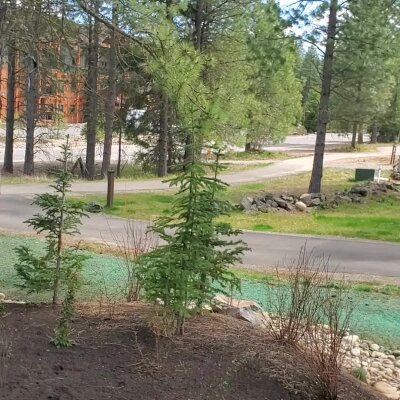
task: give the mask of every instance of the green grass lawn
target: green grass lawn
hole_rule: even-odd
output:
[[[266,231],[350,237],[400,242],[400,197],[388,197],[380,200],[369,200],[367,204],[343,204],[337,209],[331,209],[316,211],[309,213],[259,213],[252,215],[248,215],[238,210],[233,212],[230,217],[224,217],[223,220],[228,221],[236,228],[259,231]],[[174,194],[174,190],[166,191],[144,192],[116,195],[113,207],[104,209],[107,214],[127,218],[146,220],[153,220],[163,213],[171,204]],[[309,173],[304,173],[283,178],[273,179],[266,182],[230,186],[221,196],[237,204],[245,194],[255,194],[265,192],[299,194],[306,191],[309,179]],[[324,177],[324,192],[329,194],[354,184],[352,180],[354,171],[346,170],[326,169]],[[91,195],[80,198],[87,202],[94,201],[105,204],[105,196]]]
[[[225,219],[233,225],[242,229],[246,229],[260,231],[272,231],[276,232],[310,234],[316,235],[339,236],[387,241],[400,242],[400,198],[389,197],[381,201],[371,200],[366,204],[346,204],[341,206],[337,209],[315,211],[309,214],[295,213],[297,214],[276,213],[248,215],[235,211],[230,217]]]

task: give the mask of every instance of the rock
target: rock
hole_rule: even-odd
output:
[[[351,349],[351,354],[355,357],[360,357],[361,353],[361,352],[360,348],[356,347],[355,347]]]
[[[258,208],[264,205],[265,203],[264,199],[256,198],[255,197],[254,202],[255,204]]]
[[[299,201],[295,203],[295,208],[298,210],[303,212],[307,210],[307,207],[305,203],[301,201]]]
[[[355,186],[350,189],[350,192],[361,196],[364,197],[366,197],[368,194],[368,189],[366,187],[360,186]]]
[[[268,316],[257,303],[253,301],[245,300],[232,299],[225,296],[219,293],[212,301],[212,308],[214,312],[216,312],[227,315],[250,322],[253,326],[260,327],[264,327],[264,328],[268,326]]]
[[[296,208],[295,207],[294,205],[290,203],[286,203],[286,210],[288,211],[292,211]]]
[[[390,376],[393,375],[393,370],[390,368],[385,368],[385,373]]]
[[[359,336],[355,335],[349,335],[347,336],[346,336],[342,339],[342,343],[345,345],[349,346],[353,346],[359,343],[360,339],[359,340]]]
[[[369,350],[369,346],[368,343],[367,343],[364,341],[360,343],[360,347],[365,350],[367,351]]]
[[[302,202],[307,206],[309,206],[311,204],[311,200],[312,200],[311,194],[307,193],[305,193],[301,195],[299,199]]]
[[[379,351],[380,347],[379,345],[372,343],[374,344],[372,344],[369,346],[370,350],[375,351]]]
[[[361,363],[362,367],[368,367],[369,366],[369,362],[365,361],[362,361]]]
[[[0,292],[0,302],[4,302],[4,301],[6,298],[5,294]]]
[[[376,390],[383,394],[388,398],[394,400],[398,400],[400,396],[399,395],[394,387],[385,382],[379,381],[381,382],[376,382],[374,386]]]
[[[384,359],[387,358],[386,354],[382,353],[383,352],[374,351],[371,353],[371,357],[374,358]]]
[[[396,357],[400,357],[400,350],[394,350],[396,351],[392,351],[392,354]]]
[[[278,205],[281,208],[286,209],[286,205],[287,205],[286,201],[280,198],[274,198],[274,200]]]
[[[272,193],[265,193],[264,196],[265,200],[272,200],[274,196]]]
[[[267,213],[271,211],[272,211],[272,207],[267,204],[264,204],[262,205],[257,209],[261,212],[266,213]]]
[[[382,364],[378,361],[373,361],[371,364],[371,366],[378,369],[382,367]]]
[[[294,200],[293,196],[289,196],[283,195],[280,197],[285,201],[291,203],[294,201]]]
[[[91,202],[86,205],[86,211],[92,213],[99,213],[103,210],[103,206],[98,203],[94,202]]]
[[[353,199],[348,196],[340,195],[336,197],[335,200],[343,203],[351,203]]]
[[[241,209],[246,211],[251,209],[254,201],[255,200],[251,197],[245,197],[241,200],[240,205],[240,207]]]
[[[278,208],[278,203],[276,201],[272,200],[271,203],[271,207],[276,208]]]
[[[318,206],[322,203],[321,202],[320,198],[314,198],[311,202],[311,206]]]

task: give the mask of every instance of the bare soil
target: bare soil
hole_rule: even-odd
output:
[[[57,315],[50,306],[7,305],[0,319],[0,346],[8,351],[0,351],[0,399],[15,400],[101,400],[105,399],[122,400],[198,400],[202,399],[261,400],[318,399],[318,393],[300,357],[296,352],[266,338],[265,333],[251,328],[247,323],[218,315],[200,316],[189,320],[185,336],[172,338],[156,337],[146,322],[150,311],[148,307],[141,305],[123,305],[110,315],[100,312],[91,305],[82,306],[74,322],[75,345],[68,349],[57,349],[50,342]],[[362,384],[347,376],[342,376],[340,387],[340,399],[353,400],[374,400],[379,399]]]

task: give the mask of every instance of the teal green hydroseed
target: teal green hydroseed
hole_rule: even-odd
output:
[[[352,323],[352,331],[360,336],[392,348],[400,349],[400,297],[363,292],[353,291],[349,300],[355,303],[355,311]],[[116,257],[94,253],[84,252],[92,257],[85,262],[85,268],[83,272],[83,285],[79,293],[79,300],[94,300],[99,298],[101,294],[122,299],[126,274],[122,260]],[[39,252],[43,249],[43,240],[7,235],[0,235],[0,292],[5,292],[8,298],[33,302],[48,302],[51,298],[51,293],[39,294],[26,294],[25,290],[17,288],[18,280],[14,268],[17,258],[13,250],[16,247],[25,244],[30,246]],[[242,293],[234,295],[244,299],[251,299],[257,301],[267,309],[269,304],[268,297],[273,290],[273,286],[268,287],[263,283],[244,280],[242,284]]]

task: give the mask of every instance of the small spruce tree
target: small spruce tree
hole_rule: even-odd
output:
[[[79,227],[82,217],[86,215],[82,203],[71,202],[66,198],[71,187],[73,176],[68,169],[68,164],[71,154],[68,137],[65,145],[61,145],[61,168],[57,169],[55,183],[50,186],[55,192],[37,195],[32,203],[43,210],[25,222],[38,233],[45,233],[46,243],[45,254],[37,256],[28,246],[20,246],[15,249],[18,257],[18,262],[15,266],[18,275],[22,281],[21,286],[31,292],[52,291],[52,301],[54,305],[59,303],[61,289],[67,293],[63,303],[62,313],[54,342],[58,345],[69,345],[69,326],[72,316],[74,300],[79,281],[79,275],[84,261],[87,257],[80,253],[77,248],[66,247],[64,241],[65,237],[79,233]]]
[[[169,181],[171,186],[179,186],[179,190],[168,213],[157,220],[151,229],[166,243],[144,256],[143,263],[143,286],[146,296],[150,301],[161,303],[171,318],[175,332],[181,335],[184,331],[184,324],[190,308],[196,306],[200,308],[218,292],[229,294],[235,288],[240,289],[240,281],[228,268],[240,260],[242,253],[248,249],[244,242],[236,237],[241,231],[232,229],[230,225],[216,220],[218,216],[230,214],[232,206],[229,202],[218,198],[217,194],[226,189],[227,184],[218,179],[218,173],[222,167],[217,160],[211,167],[215,176],[209,177],[205,174],[210,165],[195,161],[187,163],[181,175]]]

